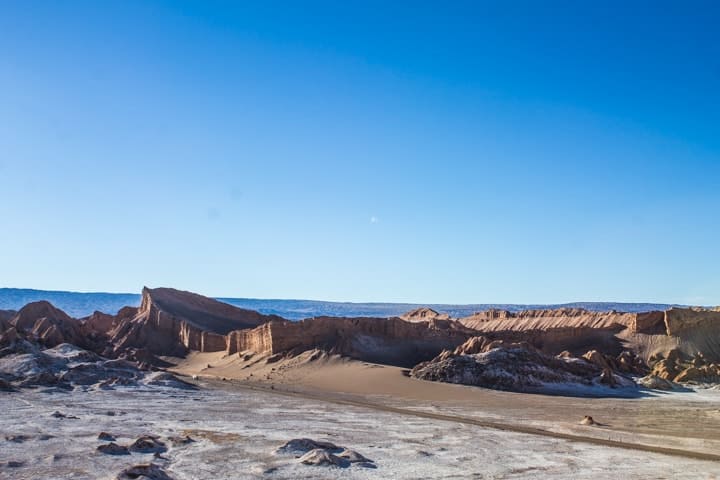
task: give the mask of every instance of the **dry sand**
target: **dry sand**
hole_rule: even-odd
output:
[[[226,356],[222,353],[199,353],[179,361],[175,370],[180,373],[211,378],[225,378],[238,387],[250,387],[329,401],[380,409],[455,419],[459,422],[480,424],[485,426],[582,440],[586,439],[629,447],[678,450],[681,455],[720,458],[720,391],[708,390],[693,392],[647,392],[639,398],[594,398],[557,396],[503,392],[480,388],[431,382],[409,378],[401,368],[366,363],[327,355],[311,360],[313,352],[307,352],[297,357],[266,364],[267,359],[253,357],[245,361],[242,354]],[[586,414],[592,416],[600,425],[588,426],[578,424]]]

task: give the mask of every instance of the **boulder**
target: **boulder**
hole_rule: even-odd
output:
[[[665,390],[672,390],[675,388],[675,384],[671,381],[664,378],[659,377],[655,375],[648,375],[643,377],[638,380],[638,384],[646,388],[652,389]]]
[[[133,452],[144,453],[162,453],[168,450],[167,449],[166,445],[162,442],[158,440],[158,437],[149,435],[144,436],[140,437],[136,440],[129,446],[129,450]]]
[[[591,426],[596,424],[592,416],[588,416],[586,415],[580,422],[581,425]]]
[[[128,447],[119,445],[115,443],[111,442],[106,444],[101,445],[96,448],[97,451],[103,454],[112,455],[130,455],[130,451],[129,451]]]
[[[173,480],[160,466],[153,464],[143,464],[125,468],[116,478],[116,480]]]
[[[344,468],[348,467],[351,463],[346,459],[342,458],[324,449],[313,449],[304,454],[299,460],[300,463],[313,466],[334,466]]]
[[[320,449],[338,453],[344,450],[331,442],[313,440],[306,438],[299,438],[297,439],[293,439],[287,442],[276,450],[275,453],[294,454],[302,454],[316,449]]]

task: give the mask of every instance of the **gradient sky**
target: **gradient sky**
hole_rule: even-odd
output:
[[[0,286],[90,291],[139,291],[143,285],[176,287],[216,296],[372,301],[542,303],[603,300],[720,304],[720,2],[685,2],[387,2],[17,1],[0,4]]]

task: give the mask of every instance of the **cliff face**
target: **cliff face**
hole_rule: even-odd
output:
[[[592,312],[582,309],[565,308],[550,310],[528,310],[516,313],[500,310],[490,310],[459,319],[462,324],[482,334],[511,341],[526,341],[545,352],[554,355],[566,350],[579,354],[590,349],[599,349],[608,354],[617,355],[624,349],[623,340],[617,336],[621,332],[629,336],[639,333],[664,333],[663,312],[631,313],[613,312]]]
[[[445,349],[456,347],[472,335],[472,331],[453,321],[437,320],[418,322],[408,322],[398,318],[355,318],[318,317],[297,322],[271,322],[249,331],[232,332],[229,337],[228,353],[251,350],[257,353],[270,354],[285,352],[295,352],[316,348],[320,348],[361,360],[403,366],[412,366],[418,362],[431,358]]]
[[[494,332],[503,331],[549,330],[557,328],[589,328],[600,329],[605,328],[612,329],[628,327],[633,321],[636,314],[611,312],[591,312],[581,309],[556,309],[554,310],[527,310],[515,313],[501,310],[490,310],[472,315],[458,320],[465,326],[480,331]]]
[[[708,361],[720,363],[720,311],[704,309],[673,308],[665,312],[664,321],[667,335],[677,339],[677,348],[686,355],[693,356],[700,354]]]
[[[141,305],[134,313],[132,309],[122,309],[114,319],[110,320],[99,315],[90,319],[98,329],[104,329],[116,351],[131,348],[143,348],[157,355],[185,355],[189,350],[208,352],[225,350],[227,341],[226,334],[234,330],[252,328],[264,322],[280,319],[275,316],[266,316],[253,311],[243,309],[195,294],[166,288],[156,289],[143,289]]]

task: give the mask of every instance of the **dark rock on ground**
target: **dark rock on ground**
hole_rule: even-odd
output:
[[[334,466],[344,468],[355,465],[367,468],[376,468],[374,462],[361,454],[353,450],[338,446],[330,442],[313,440],[307,438],[291,439],[275,451],[276,454],[291,454],[299,458],[300,462],[307,465],[322,466]]]
[[[112,442],[98,446],[96,450],[101,453],[111,455],[130,455],[130,451],[126,446],[122,446]]]
[[[275,453],[285,453],[302,454],[315,449],[320,449],[338,453],[342,451],[343,449],[330,442],[318,441],[306,438],[301,438],[297,439],[292,439],[277,449]]]
[[[161,467],[153,464],[143,464],[125,468],[116,478],[116,480],[173,480]]]
[[[304,454],[299,460],[302,463],[306,465],[319,466],[335,466],[343,468],[346,468],[350,466],[350,462],[346,459],[340,457],[326,450],[320,449],[313,449]]]
[[[159,441],[157,437],[148,435],[146,435],[139,438],[129,446],[129,450],[134,452],[143,453],[162,453],[167,451],[167,447],[163,442]]]

